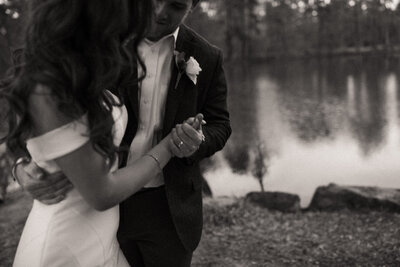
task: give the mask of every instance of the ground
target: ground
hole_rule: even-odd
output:
[[[301,212],[293,214],[288,214],[266,210],[247,203],[242,199],[224,201],[206,198],[204,208],[204,229],[201,242],[193,257],[193,266],[214,266],[218,267],[251,266],[400,266],[400,214],[395,214],[383,212],[352,212],[348,211],[334,212]],[[0,266],[11,266],[12,261],[21,231],[26,217],[31,205],[31,199],[18,190],[10,195],[6,203],[0,205]]]

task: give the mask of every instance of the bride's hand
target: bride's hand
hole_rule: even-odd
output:
[[[182,124],[178,124],[171,132],[171,137],[169,146],[170,150],[175,157],[181,158],[188,157],[192,155],[198,150],[201,143],[203,142],[204,138],[201,127],[205,124],[203,118],[203,114],[199,114],[194,117],[188,119]]]

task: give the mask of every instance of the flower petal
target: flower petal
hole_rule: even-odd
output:
[[[197,75],[193,74],[187,74],[187,75],[192,82],[196,85],[197,83]]]

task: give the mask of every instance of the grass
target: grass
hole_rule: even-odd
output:
[[[227,206],[219,206],[215,200],[205,204],[205,225],[201,243],[195,254],[194,261],[194,266],[400,266],[400,214],[394,214],[382,212],[355,213],[350,211],[330,212],[303,212],[288,214],[266,210],[247,203],[240,199],[235,203]]]
[[[194,254],[192,266],[228,267],[241,266],[400,266],[400,214],[381,212],[356,213],[351,211],[331,212],[303,212],[288,214],[266,210],[250,204],[241,199],[222,205],[220,200],[205,199],[204,210],[204,229],[202,239],[198,248]],[[22,192],[18,191],[11,194],[6,204],[0,205],[0,266],[11,266],[18,240],[31,205],[31,199]]]

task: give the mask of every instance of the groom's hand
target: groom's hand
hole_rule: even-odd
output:
[[[204,138],[202,132],[201,127],[204,123],[202,113],[195,116],[197,117],[187,119],[183,124],[179,124],[172,130],[171,134],[170,149],[174,155],[179,158],[189,157],[195,153],[198,149]]]
[[[46,172],[38,167],[35,163],[31,161],[31,163],[21,164],[16,167],[16,173],[19,182],[22,188],[30,194],[34,199],[38,200],[43,203],[49,205],[58,203],[64,199],[66,195],[73,187],[71,183],[63,173],[59,172],[51,174],[46,173]]]

